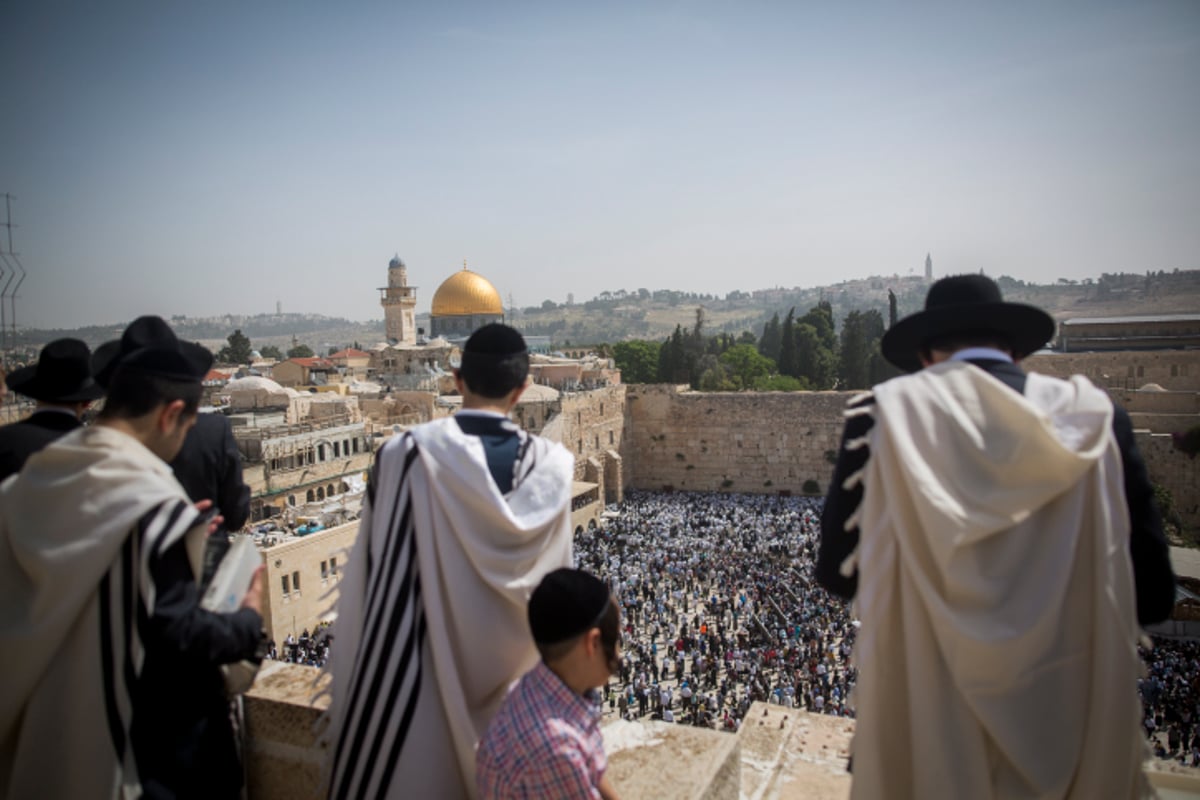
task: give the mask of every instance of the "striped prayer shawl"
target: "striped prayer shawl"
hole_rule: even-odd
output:
[[[416,559],[409,473],[419,453],[410,435],[402,440],[403,454],[398,496],[392,502],[382,542],[370,537],[364,543],[369,581],[363,616],[363,633],[353,660],[361,667],[354,673],[348,687],[343,734],[334,747],[330,791],[333,798],[377,797],[389,784],[412,721],[421,684],[421,661],[425,624]]]
[[[0,683],[0,795],[8,797],[137,797],[141,792],[135,755],[130,740],[134,695],[145,657],[139,626],[154,613],[156,591],[150,573],[150,561],[187,534],[197,521],[197,514],[163,462],[127,435],[100,427],[73,432],[30,459],[24,471],[0,486],[0,647],[6,654],[7,679]]]
[[[570,563],[570,491],[574,460],[561,446],[527,434],[514,470],[514,488],[503,496],[490,476],[482,444],[450,418],[425,424],[388,443],[379,453],[356,544],[340,584],[330,661],[332,703],[326,717],[327,787],[334,798],[468,796],[474,791],[474,747],[512,682],[538,661],[524,619],[528,595],[547,571]]]

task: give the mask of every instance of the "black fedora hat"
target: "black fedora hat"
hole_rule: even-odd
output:
[[[104,395],[104,388],[94,380],[89,366],[90,350],[83,341],[72,338],[64,338],[50,342],[42,349],[37,363],[16,369],[6,377],[6,384],[12,391],[42,402],[67,404],[95,400]]]
[[[1054,336],[1055,322],[1049,314],[1034,306],[1004,301],[996,282],[984,275],[969,274],[941,278],[930,287],[923,310],[899,320],[882,336],[881,349],[886,360],[908,373],[921,369],[919,351],[924,344],[934,338],[954,333],[987,332],[999,334],[1010,344],[1015,358],[1022,358],[1045,345]]]
[[[179,340],[166,322],[159,317],[147,315],[134,320],[125,330],[119,340],[110,341],[97,348],[92,358],[92,370],[97,382],[107,388],[118,367],[142,372],[171,380],[186,382],[201,382],[213,363],[213,354],[198,344]]]

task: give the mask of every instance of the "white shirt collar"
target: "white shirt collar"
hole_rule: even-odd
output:
[[[957,351],[950,356],[949,360],[954,361],[977,360],[998,360],[1013,363],[1013,358],[1008,354],[995,348],[987,347],[971,347]]]

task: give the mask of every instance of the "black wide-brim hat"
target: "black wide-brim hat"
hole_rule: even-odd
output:
[[[906,372],[914,372],[922,369],[918,353],[924,344],[934,338],[957,333],[995,333],[1003,337],[1011,347],[1014,358],[1020,359],[1043,347],[1055,334],[1055,321],[1048,313],[1034,306],[1004,301],[998,286],[991,278],[977,274],[944,277],[931,286],[926,298],[925,309],[899,320],[881,338],[881,352],[889,362]]]
[[[92,370],[97,382],[107,388],[118,367],[138,371],[170,380],[184,382],[202,382],[213,362],[213,354],[199,344],[179,340],[164,320],[156,316],[142,316],[130,323],[119,340],[110,341],[100,346],[92,356]]]
[[[104,388],[93,378],[89,364],[91,352],[83,341],[72,338],[64,338],[50,342],[42,349],[37,363],[16,369],[6,376],[5,383],[13,392],[47,403],[66,404],[96,400],[104,395]]]

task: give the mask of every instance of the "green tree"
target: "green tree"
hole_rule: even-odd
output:
[[[819,390],[832,388],[836,377],[836,354],[824,345],[821,335],[813,325],[806,323],[798,323],[795,328],[796,367],[794,376],[806,382],[810,389]]]
[[[313,357],[315,354],[311,347],[305,344],[298,344],[287,350],[287,358],[306,358]]]
[[[281,360],[285,357],[283,352],[277,345],[266,345],[260,349],[260,355],[265,359],[270,359]]]
[[[690,382],[684,343],[684,335],[681,326],[677,324],[676,329],[661,347],[658,365],[658,381],[665,383],[679,383]]]
[[[778,312],[775,312],[770,320],[764,324],[763,332],[758,347],[760,353],[768,358],[778,362],[780,357],[781,333],[781,325]]]
[[[871,309],[867,311],[850,311],[842,324],[841,344],[838,362],[838,387],[845,389],[866,389],[895,375],[882,356],[879,342],[884,333],[883,316],[878,310]]]
[[[741,389],[753,388],[759,380],[767,377],[775,370],[775,363],[768,358],[760,354],[752,344],[739,344],[730,348],[720,355],[719,360],[727,369],[733,378],[734,388]]]
[[[654,383],[658,378],[658,371],[661,343],[642,340],[635,340],[626,342],[620,342],[612,346],[613,357],[622,374],[622,381],[626,383]]]
[[[791,308],[788,313],[781,328],[779,355],[777,361],[780,374],[796,377],[800,376],[796,344],[794,313],[795,309]]]
[[[776,374],[757,380],[753,388],[757,391],[800,391],[808,388],[806,383],[794,377]]]
[[[250,339],[244,335],[240,329],[235,329],[235,331],[227,337],[227,345],[220,350],[216,356],[217,361],[230,364],[248,364],[252,358],[252,348]]]

